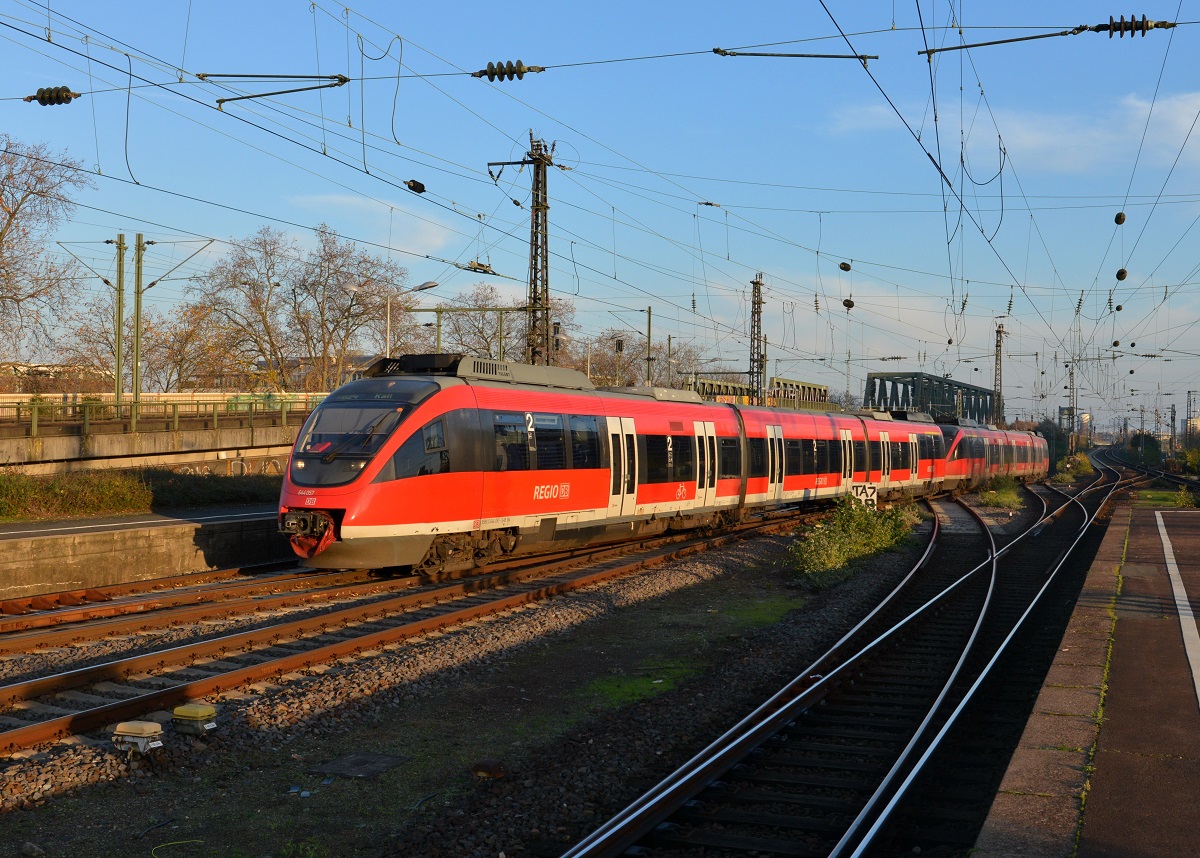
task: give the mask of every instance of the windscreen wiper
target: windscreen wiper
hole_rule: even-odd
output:
[[[386,418],[396,413],[390,411],[383,413],[362,430],[351,434],[348,439],[335,446],[320,460],[324,463],[331,463],[342,452],[352,445],[352,439],[363,436],[363,441],[358,445],[364,449]]]

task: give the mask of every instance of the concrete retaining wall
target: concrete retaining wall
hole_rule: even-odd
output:
[[[28,437],[0,439],[0,464],[30,464],[56,461],[114,457],[158,456],[193,452],[292,446],[300,425],[230,428],[100,434]]]
[[[247,521],[172,525],[83,534],[10,539],[0,543],[0,599],[18,598],[67,589],[77,589],[286,559],[295,557],[285,537],[278,532],[275,517]]]

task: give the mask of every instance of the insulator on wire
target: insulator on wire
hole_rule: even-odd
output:
[[[1119,340],[1114,340],[1112,345],[1114,346],[1112,347],[1119,347],[1120,343]]]
[[[839,269],[843,271],[847,272],[851,270],[851,264],[848,262],[842,261],[844,262],[839,263]]]
[[[39,88],[35,95],[26,96],[23,100],[26,102],[37,101],[41,106],[68,104],[75,98],[80,97],[80,93],[74,92],[67,86]]]
[[[402,183],[415,193],[420,194],[425,193],[426,189],[425,185],[421,182],[417,180],[408,180]]]
[[[852,309],[855,305],[854,301],[848,298],[843,300],[843,305],[847,310]]]
[[[1116,273],[1116,279],[1119,281],[1124,281],[1127,276],[1127,270],[1124,268],[1120,268]]]
[[[1125,212],[1121,211],[1116,214],[1114,220],[1117,225],[1121,225],[1125,222],[1126,218]]]
[[[489,62],[486,68],[476,72],[470,73],[472,77],[480,78],[486,76],[488,81],[522,79],[526,73],[539,73],[545,71],[545,67],[537,66],[526,66],[519,59],[514,65],[513,61],[494,63]]]
[[[1110,15],[1108,28],[1109,38],[1112,38],[1114,31],[1119,32],[1121,39],[1127,31],[1132,35],[1139,32],[1144,38],[1148,30],[1159,28],[1167,29],[1174,26],[1174,22],[1161,22],[1149,20],[1144,14],[1139,21],[1136,16],[1132,15],[1127,23],[1123,14],[1119,20]]]

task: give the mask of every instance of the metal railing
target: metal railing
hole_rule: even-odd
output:
[[[114,424],[119,424],[117,431],[179,431],[181,420],[190,422],[203,421],[209,429],[221,428],[222,421],[254,429],[256,418],[261,425],[287,425],[301,421],[327,394],[320,393],[299,395],[239,394],[227,397],[165,401],[160,399],[114,403],[111,397],[81,397],[72,401],[44,401],[34,398],[19,402],[0,403],[0,428],[7,426],[28,427],[28,437],[37,437],[52,425],[54,434],[76,434],[69,429],[77,427],[79,434],[87,435],[106,424],[111,433]]]

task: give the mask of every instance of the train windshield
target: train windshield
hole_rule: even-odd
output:
[[[392,434],[424,398],[438,389],[436,384],[406,381],[388,383],[387,390],[374,390],[375,383],[366,389],[335,391],[313,413],[303,428],[293,453],[290,475],[294,484],[308,486],[333,486],[349,482],[359,475]]]

